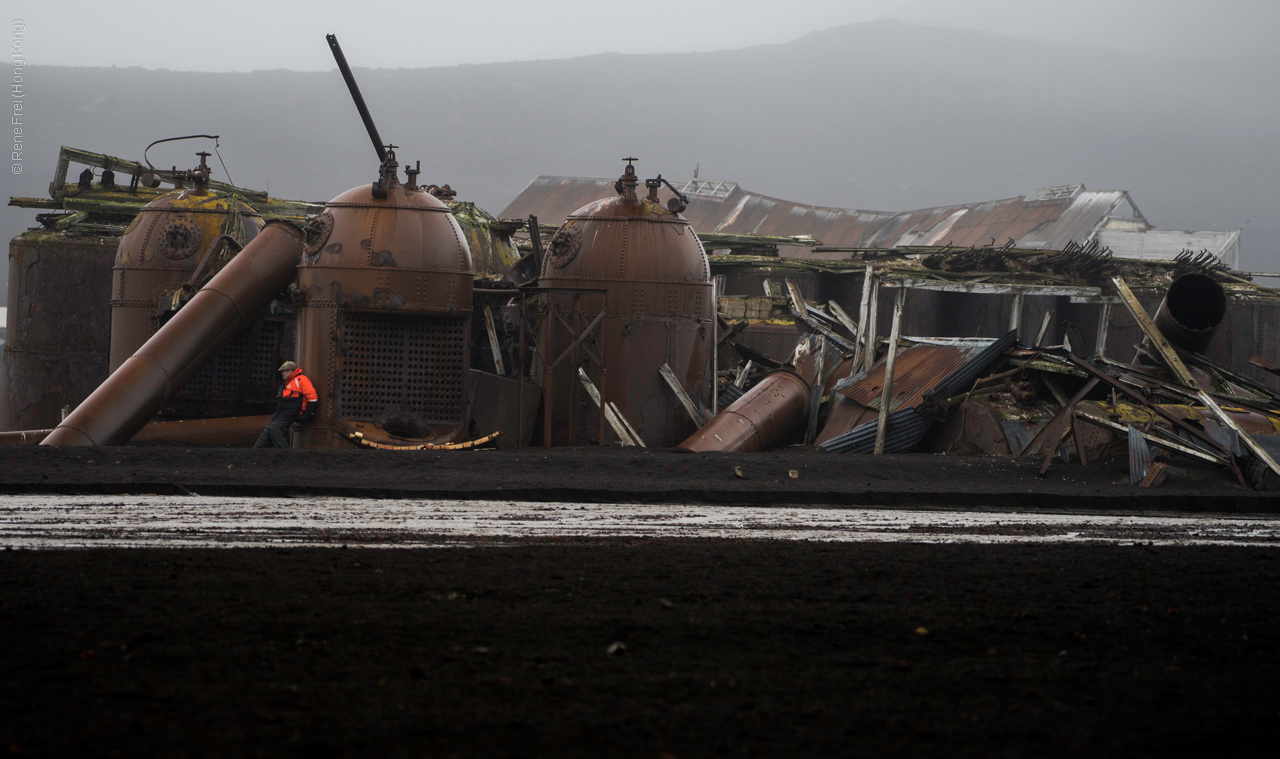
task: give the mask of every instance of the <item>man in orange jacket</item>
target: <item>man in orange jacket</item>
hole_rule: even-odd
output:
[[[285,448],[289,447],[286,433],[292,424],[312,419],[318,406],[318,397],[312,384],[295,362],[287,361],[278,369],[284,381],[279,396],[277,409],[272,420],[258,438],[255,447],[272,447]]]

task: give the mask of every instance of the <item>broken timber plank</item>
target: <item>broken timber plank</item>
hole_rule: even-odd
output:
[[[1137,300],[1122,277],[1117,276],[1111,279],[1122,300],[1152,344],[1160,354],[1168,367],[1182,384],[1196,391],[1198,399],[1220,420],[1227,426],[1235,431],[1246,447],[1276,475],[1280,477],[1280,465],[1233,419],[1223,411],[1220,407],[1195,381],[1173,347],[1159,330]]]
[[[638,444],[644,448],[643,442],[639,442],[637,438],[633,438],[627,428],[620,420],[620,415],[616,415],[612,402],[604,405],[605,417],[623,446],[634,446]],[[601,398],[598,390],[581,366],[578,370],[579,377],[584,387],[595,404],[600,408]]]
[[[1137,390],[1108,375],[1078,356],[1073,355],[1069,358],[1078,366],[1109,387],[1124,393],[1136,404],[1148,409],[1168,422],[1174,427],[1181,429],[1205,445],[1206,450],[1219,450],[1226,456],[1230,453],[1219,443],[1211,438],[1205,431],[1190,424],[1188,422],[1149,400]]]
[[[490,305],[485,305],[484,310],[485,324],[496,371],[498,375],[505,376],[506,372]]]
[[[1119,276],[1111,278],[1123,302],[1148,338],[1163,358],[1177,380],[1187,387],[1198,390],[1199,387],[1165,336],[1161,333],[1123,279]]]
[[[1099,321],[1095,345],[1095,355],[1104,356],[1110,323],[1111,303],[1103,303],[1100,308]]]
[[[873,454],[878,455],[883,454],[887,435],[887,420],[891,403],[891,396],[897,349],[900,335],[901,320],[905,298],[906,288],[901,288],[895,294],[895,299],[888,350],[886,358],[877,427],[877,434]],[[821,393],[821,388],[817,388],[817,392]]]
[[[1018,340],[1021,341],[1021,326],[1025,295],[1023,291],[1018,291],[1014,295],[1011,311],[1008,331],[1016,331],[1018,334]]]
[[[868,283],[869,298],[867,305],[866,315],[862,324],[864,325],[862,345],[863,355],[863,371],[870,371],[875,362],[876,347],[877,341],[878,298],[879,282],[871,272],[873,267],[869,264],[867,268],[868,272]]]
[[[627,431],[638,447],[647,447],[638,433],[630,423],[628,419],[623,415],[614,402],[610,401],[606,404],[608,408]]]
[[[1033,455],[1043,446],[1047,439],[1052,438],[1048,441],[1050,453],[1056,450],[1058,444],[1065,434],[1066,422],[1070,417],[1079,401],[1099,383],[1098,378],[1093,378],[1061,409],[1057,415],[1041,429],[1019,455],[1024,456]],[[1056,437],[1051,433],[1056,428],[1057,430]]]
[[[1042,322],[1034,342],[1033,347],[1042,347],[1054,315],[1054,310],[1050,309],[1045,311]]]
[[[1228,464],[1225,458],[1208,453],[1204,451],[1162,438],[1149,433],[1141,433],[1146,440],[1151,444],[1164,449],[1181,453],[1190,457],[1211,463],[1224,465]],[[1127,434],[1128,426],[1104,418],[1091,415],[1081,410],[1075,410],[1075,418],[1118,432]]]
[[[817,425],[826,377],[824,376],[826,344],[825,338],[820,334],[817,343],[817,354],[815,364],[815,374],[814,387],[810,397],[810,406],[804,444],[811,445],[817,433]]]
[[[698,412],[696,407],[679,381],[669,364],[665,363],[659,369],[660,374],[670,387],[686,410],[697,427],[701,428],[706,422]]]
[[[858,324],[854,322],[844,310],[833,300],[828,302],[828,307],[840,323],[848,330],[855,341],[855,346],[858,335]]]

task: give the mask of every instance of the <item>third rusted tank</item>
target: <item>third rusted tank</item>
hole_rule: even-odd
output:
[[[710,406],[713,293],[706,253],[689,223],[681,214],[685,202],[678,192],[666,207],[658,201],[658,190],[666,183],[660,176],[646,181],[647,197],[640,197],[634,159],[627,159],[626,169],[615,185],[617,196],[594,201],[573,213],[549,242],[538,284],[549,289],[549,303],[567,322],[591,320],[604,307],[608,313],[603,325],[605,377],[589,365],[586,371],[650,447],[673,447],[694,431],[695,425],[659,372],[666,362],[695,404]],[[598,410],[577,377],[578,368],[589,362],[564,361],[549,378],[545,414],[548,426],[544,440],[553,445],[591,444],[599,440]],[[570,347],[574,338],[561,320],[550,314],[543,322],[542,350],[554,356]],[[591,292],[577,294],[579,315],[572,314],[575,295],[554,288],[604,290],[604,296]]]

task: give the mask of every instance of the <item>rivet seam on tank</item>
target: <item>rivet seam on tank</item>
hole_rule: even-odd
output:
[[[375,232],[377,228],[377,222],[382,209],[374,208],[371,218],[368,240],[368,254],[367,261],[369,265],[374,265],[374,250],[375,246],[374,242]]]
[[[630,225],[628,220],[623,222],[619,275],[621,277],[626,277],[626,263]]]
[[[461,228],[456,219],[451,213],[448,217],[457,245],[457,251],[460,268],[467,268],[468,264],[468,257],[469,249],[462,237]]]
[[[136,263],[143,263],[149,260],[149,248],[151,236],[162,214],[150,214],[147,226],[144,233],[141,247],[139,249],[139,259]]]

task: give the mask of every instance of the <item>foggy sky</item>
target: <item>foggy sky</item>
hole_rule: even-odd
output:
[[[1147,54],[1207,56],[1272,55],[1279,53],[1280,3],[1275,0],[1063,0],[1055,3],[1020,0],[788,0],[689,0],[643,4],[586,0],[474,0],[462,3],[429,3],[418,0],[393,0],[364,4],[333,0],[298,3],[229,0],[197,9],[190,5],[156,1],[111,3],[67,0],[16,5],[10,13],[28,24],[26,52],[32,65],[133,66],[191,71],[328,70],[334,67],[326,47],[314,43],[330,32],[338,34],[350,57],[358,49],[360,65],[375,68],[424,67],[572,57],[608,52],[633,53],[702,52],[788,42],[804,34],[844,24],[886,18],[921,24],[987,31],[1033,40],[1100,46]]]
[[[575,2],[386,3],[385,22],[332,11],[338,3],[315,3],[290,15],[269,4],[230,0],[200,15],[159,3],[97,4],[74,2],[25,7],[30,120],[25,174],[5,177],[4,196],[44,196],[60,144],[134,158],[158,136],[221,132],[224,152],[239,184],[318,202],[370,178],[372,153],[322,35],[337,32],[385,136],[406,140],[404,158],[423,158],[424,178],[463,188],[467,197],[496,214],[537,174],[612,176],[619,157],[638,153],[672,177],[688,177],[699,162],[706,177],[736,181],[756,192],[819,205],[894,211],[1015,196],[1048,185],[1084,182],[1092,189],[1130,189],[1147,217],[1161,229],[1235,229],[1251,219],[1242,243],[1244,269],[1280,270],[1280,44],[1280,2],[1174,0],[1120,3],[1086,0],[1045,4],[990,0],[962,4],[925,0],[760,2],[689,2],[640,14],[636,6]],[[34,211],[2,208],[0,232],[9,238],[33,224]],[[162,163],[182,163],[196,148],[178,142],[152,156]],[[921,26],[844,24],[889,15]],[[603,51],[666,55],[573,58]],[[256,74],[171,74],[166,71],[260,71]],[[668,51],[733,50],[703,56]],[[59,68],[95,65],[146,69]],[[288,75],[279,68],[319,72]]]

